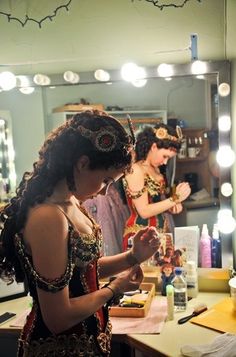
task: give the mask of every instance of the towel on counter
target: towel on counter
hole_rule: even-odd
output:
[[[192,357],[235,357],[236,355],[236,334],[225,333],[221,335],[216,337],[211,344],[199,345],[193,346],[195,345],[186,345],[181,348],[181,352],[183,356]]]
[[[136,317],[110,317],[112,325],[112,333],[115,334],[159,334],[164,326],[165,321],[167,317],[167,301],[165,297],[160,297],[156,298],[153,298],[149,311],[146,317],[134,318]]]

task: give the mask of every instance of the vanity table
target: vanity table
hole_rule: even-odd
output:
[[[114,344],[123,344],[127,345],[131,357],[135,350],[136,356],[149,357],[166,356],[173,357],[177,357],[181,356],[180,351],[181,346],[188,344],[192,345],[201,344],[209,344],[215,337],[219,335],[219,332],[199,326],[189,322],[182,325],[177,325],[177,320],[182,317],[192,313],[195,306],[201,303],[205,303],[209,307],[220,301],[230,295],[227,293],[217,293],[203,292],[198,294],[198,297],[191,300],[188,304],[187,311],[175,314],[175,320],[166,322],[162,331],[160,334],[141,334],[119,335],[113,335],[113,340]],[[9,311],[17,313],[19,315],[28,308],[31,301],[30,297],[28,296],[6,302],[0,304],[0,314]],[[13,340],[16,346],[16,341],[22,328],[18,327],[9,327],[15,320],[11,320],[0,326],[0,338],[7,336],[8,341],[12,346]],[[114,356],[119,356],[119,354],[114,353]],[[125,353],[125,357],[129,357],[129,355]],[[8,355],[5,356],[9,356],[14,357],[14,355]]]

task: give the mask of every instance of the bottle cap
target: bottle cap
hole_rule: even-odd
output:
[[[181,267],[176,267],[175,270],[174,270],[176,275],[181,275],[183,270]]]

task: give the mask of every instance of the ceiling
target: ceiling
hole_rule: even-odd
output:
[[[67,10],[63,8],[59,9],[56,16],[51,21],[48,19],[42,22],[41,28],[34,21],[28,21],[24,28],[18,21],[12,20],[8,23],[6,15],[0,15],[0,37],[1,41],[0,70],[10,69],[16,74],[24,74],[43,73],[47,74],[60,73],[69,70],[80,72],[94,70],[98,68],[109,69],[119,69],[123,63],[133,61],[140,65],[156,65],[163,62],[174,63],[185,63],[191,61],[190,42],[190,35],[196,32],[198,36],[198,58],[204,60],[214,60],[225,59],[225,13],[224,9],[225,0],[196,0],[189,0],[183,8],[166,8],[161,10],[148,0],[72,0]],[[39,21],[44,17],[53,13],[55,8],[69,2],[67,0],[0,0],[0,12],[10,13],[23,21],[26,13]],[[162,1],[158,3],[170,3],[181,4],[183,0]]]

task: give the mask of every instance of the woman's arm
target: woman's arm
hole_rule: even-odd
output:
[[[159,246],[159,237],[156,228],[152,227],[148,227],[139,230],[133,237],[133,247],[127,252],[121,253],[114,256],[109,256],[103,257],[99,259],[99,267],[100,265],[99,274],[102,279],[103,278],[115,275],[120,272],[136,264],[139,264],[151,257],[157,250]]]
[[[181,202],[189,196],[190,192],[189,183],[182,183],[176,187],[176,196],[165,199],[159,202],[153,203],[149,203],[148,198],[148,192],[144,191],[142,195],[136,198],[132,198],[132,201],[139,215],[144,219],[152,217],[174,208],[176,204]],[[135,193],[139,192],[143,189],[144,185],[144,174],[140,167],[136,163],[133,167],[133,172],[125,177],[128,184],[128,188],[132,196],[135,196]]]

